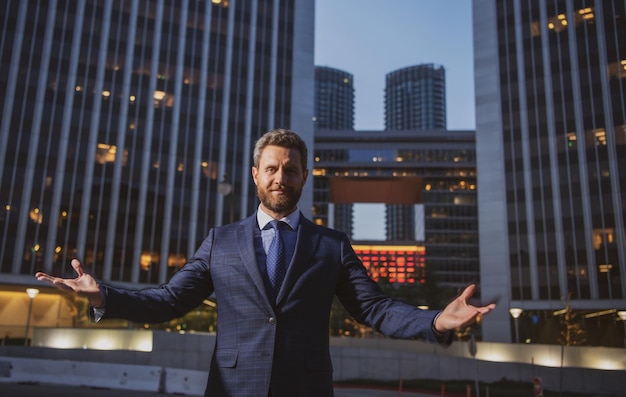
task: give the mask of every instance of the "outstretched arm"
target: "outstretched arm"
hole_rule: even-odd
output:
[[[487,305],[479,307],[468,304],[468,301],[474,293],[476,289],[476,285],[472,284],[465,289],[458,297],[447,305],[436,319],[434,327],[437,332],[443,333],[448,332],[460,327],[468,325],[475,321],[479,317],[495,308],[495,302]]]
[[[100,290],[99,284],[95,278],[89,274],[85,273],[79,260],[77,259],[72,259],[71,264],[77,274],[77,277],[73,279],[66,279],[52,276],[42,272],[36,272],[35,277],[40,281],[45,281],[51,284],[55,287],[59,289],[72,292],[83,297],[87,298],[91,306],[96,307],[103,307],[105,302]]]

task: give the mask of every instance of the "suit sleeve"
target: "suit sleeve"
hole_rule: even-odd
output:
[[[181,316],[199,306],[201,302],[213,293],[213,285],[210,273],[210,262],[214,233],[212,229],[208,235],[194,255],[185,266],[175,273],[167,283],[157,288],[151,288],[140,290],[132,290],[108,286],[104,286],[104,292],[106,296],[106,308],[103,318],[121,318],[137,322],[157,323],[167,321]]]
[[[422,339],[432,342],[447,344],[451,343],[452,333],[440,334],[433,329],[434,320],[440,311],[434,310],[423,310],[387,296],[376,282],[371,279],[362,263],[352,248],[346,235],[341,239],[341,251],[342,275],[337,290],[337,296],[349,313],[359,322],[367,325],[387,336],[392,338],[411,339]]]

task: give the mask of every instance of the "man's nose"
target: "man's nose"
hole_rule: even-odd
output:
[[[274,174],[274,182],[281,185],[284,183],[285,177],[286,176],[284,170],[280,169]]]

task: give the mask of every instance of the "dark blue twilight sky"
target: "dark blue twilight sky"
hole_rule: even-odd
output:
[[[355,130],[384,130],[384,87],[386,74],[404,67],[425,63],[433,63],[443,65],[446,71],[447,129],[475,129],[474,99],[472,21],[471,0],[316,0],[315,65],[326,66],[343,70],[353,75],[355,88]]]

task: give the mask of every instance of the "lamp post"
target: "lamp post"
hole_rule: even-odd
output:
[[[626,310],[621,310],[617,312],[618,317],[623,321],[624,327],[624,346],[626,349]]]
[[[39,290],[35,288],[27,288],[26,291],[27,295],[29,298],[29,307],[27,317],[26,328],[25,332],[24,345],[27,346],[28,344],[28,340],[31,316],[32,314],[32,310],[34,298],[39,294]]]
[[[514,320],[515,324],[515,343],[519,343],[519,332],[518,319],[524,310],[520,308],[510,308],[509,311]]]

